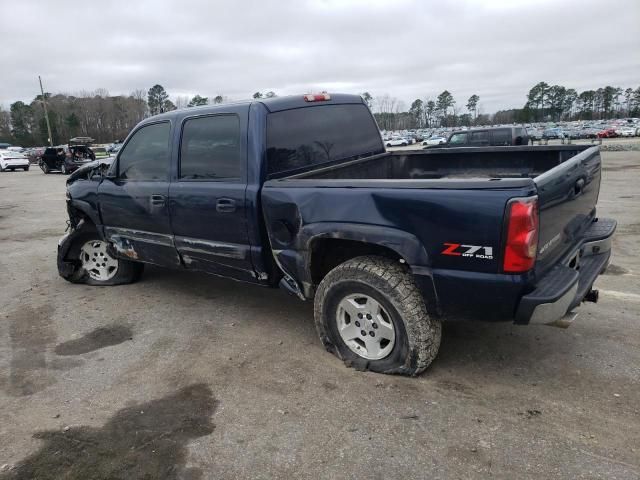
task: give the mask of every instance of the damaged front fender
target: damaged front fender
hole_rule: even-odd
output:
[[[61,277],[70,280],[72,279],[79,269],[80,263],[78,259],[69,259],[69,254],[78,237],[86,232],[86,225],[85,220],[80,220],[75,228],[71,227],[64,236],[60,238],[58,242],[57,261],[58,272]]]

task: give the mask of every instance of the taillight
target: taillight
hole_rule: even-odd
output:
[[[322,93],[320,94],[310,94],[304,95],[304,99],[306,102],[327,101],[331,99],[330,95],[327,93]]]
[[[507,235],[504,253],[503,270],[511,273],[528,271],[534,266],[537,253],[539,222],[538,206],[537,197],[522,199],[514,199],[510,201],[508,205],[507,224]]]

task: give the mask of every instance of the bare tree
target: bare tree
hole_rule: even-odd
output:
[[[174,103],[177,109],[181,109],[186,108],[189,104],[190,101],[188,96],[184,95],[182,96],[178,96],[174,97],[175,99]]]

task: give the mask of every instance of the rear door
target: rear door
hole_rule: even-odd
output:
[[[46,164],[50,169],[57,169],[59,165],[58,166],[59,161],[57,149],[55,148],[49,147],[45,149],[45,150],[41,158],[42,162]]]
[[[170,186],[170,202],[171,220],[176,246],[187,268],[196,269],[245,281],[257,281],[251,260],[245,194],[247,186],[246,160],[247,156],[246,128],[248,109],[231,107],[224,113],[184,117],[178,133],[180,145],[178,167]]]
[[[120,152],[112,169],[112,177],[103,179],[98,189],[100,210],[106,238],[114,244],[120,255],[133,259],[164,266],[180,266],[180,260],[174,245],[171,231],[168,204],[170,147],[171,124],[169,120],[145,125],[136,130],[130,137]]]

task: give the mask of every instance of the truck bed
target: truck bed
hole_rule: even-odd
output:
[[[328,166],[288,177],[289,179],[346,180],[435,180],[444,179],[449,180],[464,179],[468,180],[521,179],[531,179],[539,176],[591,147],[587,145],[564,145],[560,146],[537,146],[462,148],[411,150],[386,153],[365,159],[356,160],[338,165]]]
[[[588,145],[564,145],[435,149],[387,153],[318,168],[286,177],[265,181],[262,196],[266,223],[276,258],[283,270],[293,277],[305,278],[304,265],[316,238],[335,238],[365,241],[395,249],[407,248],[405,258],[414,271],[427,269],[440,289],[437,297],[444,303],[458,304],[457,292],[467,281],[466,299],[475,306],[485,303],[493,308],[497,294],[513,299],[531,291],[536,282],[574,250],[594,220],[600,181],[601,165],[599,148]],[[504,221],[510,199],[536,197],[539,214],[538,254],[534,270],[518,277],[501,273]],[[444,248],[452,242],[479,248],[487,247],[495,254],[481,257],[443,255]],[[502,301],[504,317],[511,315],[517,305]],[[305,287],[314,283],[307,278],[302,282]]]

